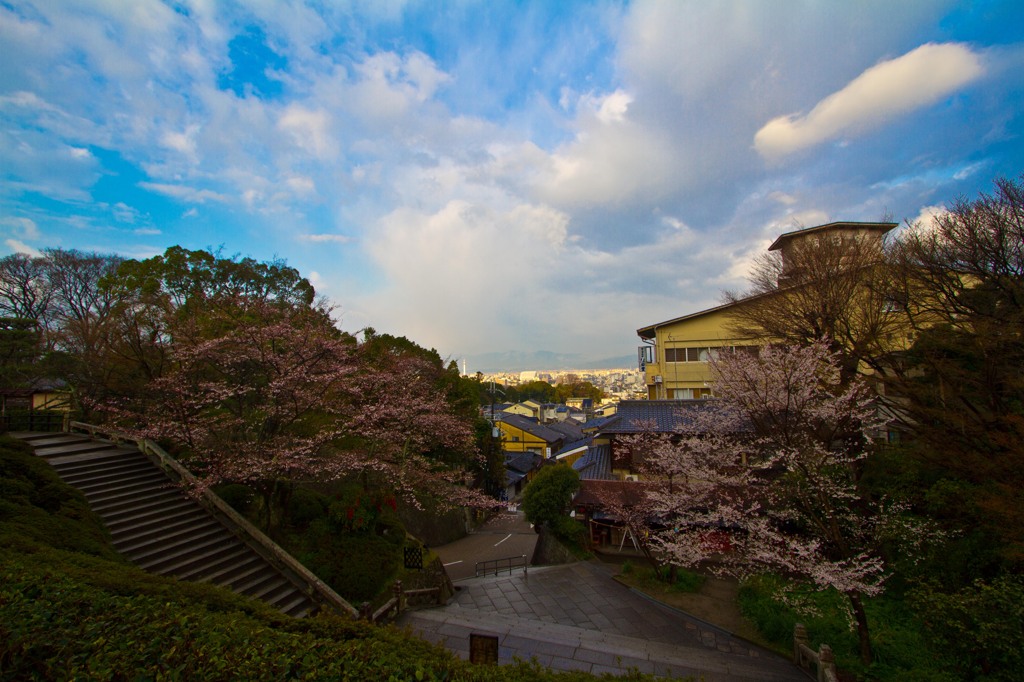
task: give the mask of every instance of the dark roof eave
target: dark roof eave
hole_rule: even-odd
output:
[[[833,228],[839,226],[848,226],[856,228],[882,231],[883,235],[898,226],[898,223],[884,222],[866,222],[838,221],[825,224],[793,231],[781,235],[768,247],[768,251],[773,251],[782,248],[783,243],[796,236],[800,236]]]

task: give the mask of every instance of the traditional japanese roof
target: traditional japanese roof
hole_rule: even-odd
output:
[[[614,478],[611,472],[611,449],[608,444],[590,446],[586,454],[576,461],[573,465],[573,469],[577,471],[581,480],[610,480]]]
[[[521,453],[505,453],[506,460],[505,465],[507,470],[513,471],[524,474],[539,468],[543,460],[542,456],[532,452],[523,452]]]
[[[648,484],[642,482],[611,480],[581,480],[581,487],[571,503],[575,506],[588,506],[600,508],[604,508],[610,503],[617,506],[626,507],[636,506],[644,502]]]
[[[587,447],[593,439],[590,437],[585,437],[564,445],[554,456],[557,458],[567,454]]]
[[[508,414],[503,416],[501,421],[532,435],[548,443],[553,443],[562,440],[566,437],[561,433],[538,423],[534,420],[515,414]]]
[[[574,422],[551,422],[546,425],[548,428],[561,434],[567,439],[574,440],[578,440],[582,439],[584,435],[582,430],[579,425]]]
[[[589,420],[583,424],[581,428],[586,432],[592,432],[597,431],[614,420],[618,418],[615,414],[610,416],[597,418]]]
[[[620,402],[617,414],[609,418],[608,423],[600,428],[599,432],[603,434],[617,433],[626,434],[647,432],[668,433],[683,429],[692,424],[696,413],[721,409],[715,400],[636,400]]]

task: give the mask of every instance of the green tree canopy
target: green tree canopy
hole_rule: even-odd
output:
[[[522,508],[528,520],[536,526],[556,524],[558,518],[565,515],[573,496],[580,486],[579,474],[565,463],[542,467],[527,486],[523,496]]]

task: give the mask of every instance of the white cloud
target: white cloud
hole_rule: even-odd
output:
[[[32,257],[39,257],[43,254],[38,250],[16,239],[6,239],[5,244],[12,252],[25,254]]]
[[[754,137],[755,148],[766,159],[776,159],[840,136],[880,125],[907,112],[932,104],[981,76],[984,70],[982,58],[964,45],[955,43],[939,44],[929,43],[897,58],[882,62],[868,69],[840,90],[822,100],[806,116],[792,115],[775,118],[763,126]]]
[[[184,132],[165,132],[161,139],[161,143],[164,147],[178,152],[194,163],[197,159],[196,148],[196,137],[199,130],[199,125],[189,125]]]
[[[120,222],[127,223],[135,223],[139,218],[139,212],[134,208],[122,202],[117,202],[112,208],[114,218]]]
[[[40,231],[36,222],[30,218],[22,217],[9,217],[0,219],[0,225],[8,226],[14,230],[22,239],[36,240],[40,238]]]
[[[316,193],[316,185],[312,178],[304,176],[291,176],[284,181],[286,185],[296,196],[309,196]]]
[[[133,230],[133,234],[141,236],[153,236],[162,234],[162,230],[155,228],[138,228]]]
[[[278,128],[289,134],[294,143],[320,160],[336,157],[338,146],[331,132],[331,115],[323,109],[314,110],[294,104],[287,107],[279,119]]]
[[[203,204],[207,201],[214,201],[223,202],[227,201],[227,197],[224,195],[211,190],[197,188],[181,185],[175,185],[163,183],[141,182],[137,185],[144,189],[175,198],[181,200]]]
[[[937,219],[949,213],[945,206],[933,205],[921,207],[917,216],[908,222],[913,225],[919,225],[925,228],[929,228],[934,227]]]
[[[338,234],[304,234],[299,236],[301,240],[317,243],[335,243],[344,244],[352,242],[352,238],[349,236]]]
[[[598,99],[592,101],[595,106],[597,119],[607,125],[625,122],[629,106],[634,100],[633,96],[622,90],[618,90]]]

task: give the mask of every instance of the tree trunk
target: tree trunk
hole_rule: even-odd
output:
[[[860,660],[866,665],[870,665],[873,658],[869,634],[867,616],[859,594],[855,593],[849,593],[848,596],[850,600],[856,622],[859,639]]]

